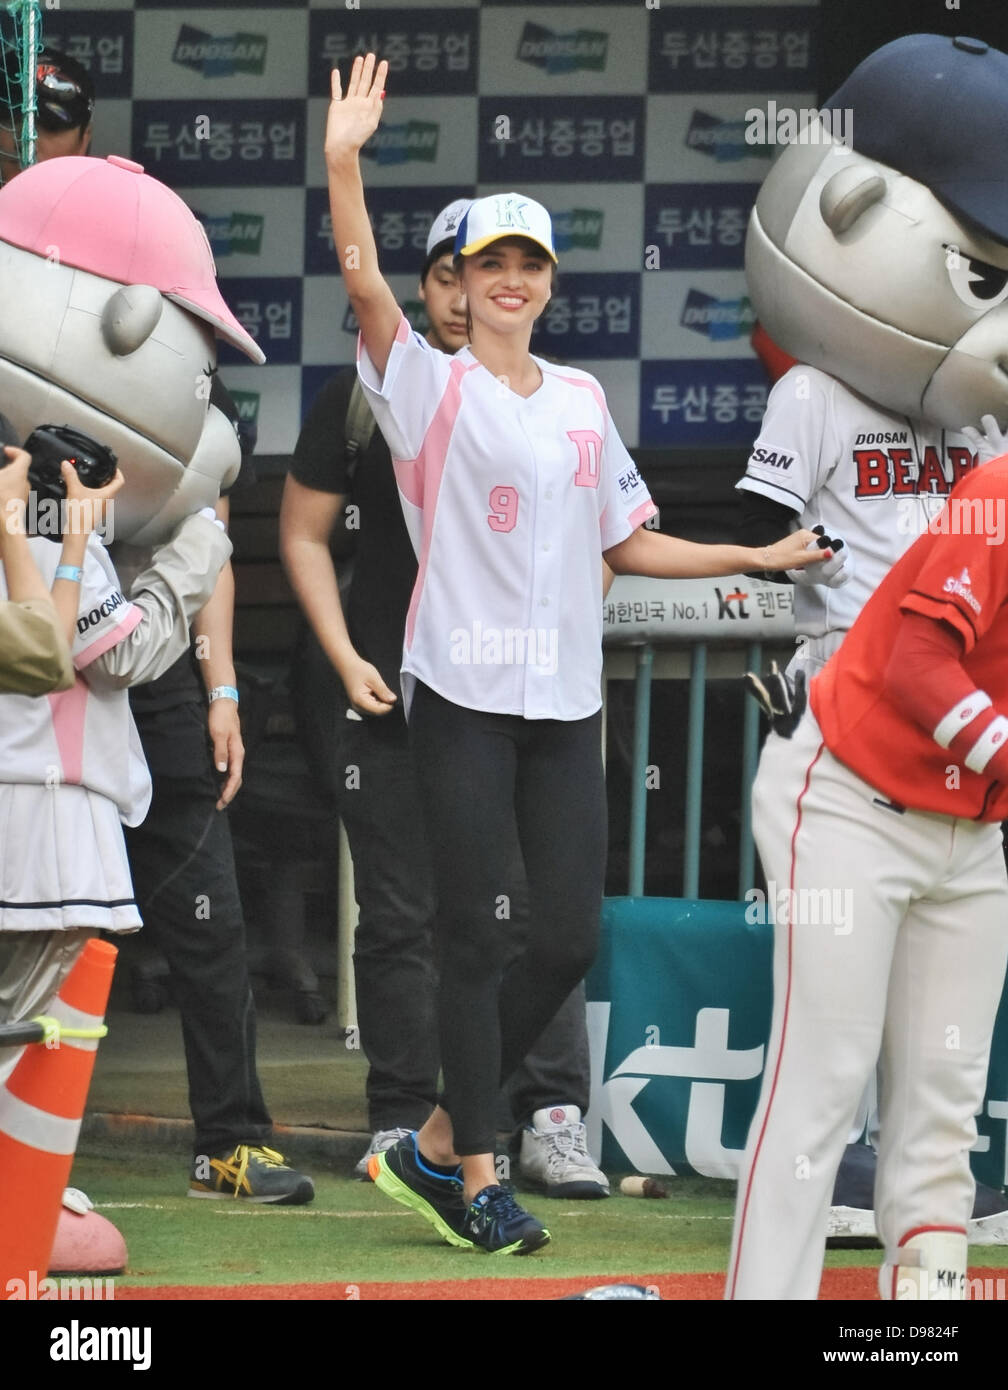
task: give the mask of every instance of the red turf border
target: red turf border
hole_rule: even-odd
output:
[[[715,1301],[723,1298],[725,1279],[724,1273],[676,1274],[664,1273],[652,1275],[618,1275],[587,1278],[521,1278],[410,1282],[297,1284],[269,1285],[132,1287],[116,1289],[116,1301],[236,1300],[413,1301],[561,1300],[607,1284],[630,1284],[657,1289],[662,1300],[681,1301]],[[848,1269],[825,1270],[820,1298],[824,1300],[877,1300],[877,1273],[876,1269]],[[984,1274],[993,1275],[999,1272],[985,1269]]]

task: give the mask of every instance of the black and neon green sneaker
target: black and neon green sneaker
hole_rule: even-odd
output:
[[[493,1185],[482,1189],[468,1206],[462,1233],[468,1237],[474,1247],[491,1254],[507,1254],[524,1255],[532,1253],[548,1243],[551,1238],[549,1231],[517,1202],[510,1188],[505,1185]]]
[[[311,1201],[315,1195],[312,1179],[286,1165],[281,1154],[264,1146],[240,1144],[232,1151],[221,1156],[197,1155],[193,1162],[188,1197],[215,1199],[232,1198],[260,1204],[301,1205]]]
[[[460,1248],[471,1249],[474,1242],[462,1232],[467,1213],[463,1195],[461,1168],[451,1175],[436,1172],[425,1163],[417,1148],[415,1132],[411,1132],[389,1148],[370,1157],[368,1161],[368,1174],[379,1190],[422,1216],[431,1223],[446,1242]]]

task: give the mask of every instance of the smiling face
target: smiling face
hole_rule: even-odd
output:
[[[534,323],[544,311],[552,294],[553,263],[547,254],[533,243],[520,238],[504,238],[462,260],[462,282],[466,293],[474,339],[482,330],[498,334],[521,334],[530,339]]]

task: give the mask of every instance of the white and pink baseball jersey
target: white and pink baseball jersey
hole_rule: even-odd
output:
[[[448,700],[468,708],[539,718],[572,720],[590,716],[601,707],[602,629],[602,552],[624,540],[657,510],[631,456],[617,436],[600,383],[583,371],[536,359],[544,381],[530,398],[519,397],[481,365],[467,347],[451,357],[430,346],[402,319],[382,380],[361,345],[358,371],[393,459],[406,522],[418,557],[418,575],[407,617],[402,673],[404,706],[408,715],[414,680],[420,680]]]
[[[118,806],[121,820],[132,826],[141,823],[151,800],[151,781],[129,705],[127,690],[90,690],[86,680],[87,666],[133,631],[142,619],[141,610],[123,595],[114,569],[102,544],[93,535],[88,541],[80,587],[80,607],[72,654],[78,676],[72,689],[39,697],[9,694],[0,697],[0,780],[11,783],[48,785],[77,784],[106,797]],[[32,554],[47,585],[51,585],[61,553],[60,545],[44,537],[31,540]],[[6,597],[6,586],[0,571],[0,595]]]
[[[737,488],[759,493],[794,510],[799,528],[823,525],[828,535],[842,537],[851,550],[854,562],[852,579],[843,586],[795,585],[794,596],[796,633],[813,637],[846,632],[886,574],[944,506],[952,485],[978,462],[965,435],[882,409],[824,372],[800,364],[788,370],[771,390],[761,429]]]

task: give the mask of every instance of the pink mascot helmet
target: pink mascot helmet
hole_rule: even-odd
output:
[[[227,307],[217,285],[213,255],[200,222],[177,195],[130,160],[63,156],[32,166],[0,190],[0,293],[6,310],[0,318],[0,407],[23,438],[41,423],[70,424],[114,449],[127,480],[116,501],[116,540],[151,545],[168,536],[183,516],[213,502],[237,474],[241,456],[233,427],[208,401],[219,336],[259,364],[265,355]]]

